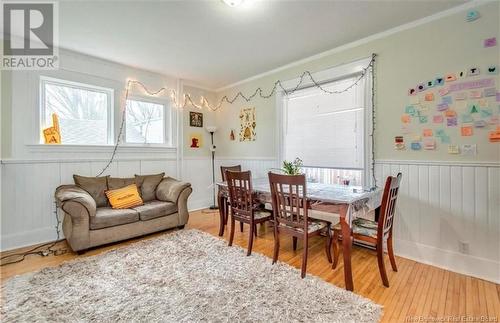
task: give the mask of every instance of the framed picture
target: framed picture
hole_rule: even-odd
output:
[[[203,114],[198,112],[191,112],[190,110],[189,114],[190,126],[193,127],[203,127]]]

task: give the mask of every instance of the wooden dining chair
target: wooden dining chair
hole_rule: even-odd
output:
[[[220,228],[219,232],[220,237],[223,234],[224,228],[227,224],[229,216],[229,201],[226,197],[222,196],[221,197],[222,204],[218,207],[222,208],[222,211],[224,215],[224,221],[220,223]],[[226,171],[236,171],[238,172],[242,169],[241,165],[237,165],[233,166],[221,166],[221,175],[222,181],[226,181]],[[240,222],[240,231],[243,232],[243,222]]]
[[[231,225],[229,242],[229,246],[231,246],[233,242],[235,226],[235,220],[240,221],[240,223],[246,223],[250,225],[249,235],[247,256],[251,255],[254,237],[256,230],[257,224],[262,223],[271,219],[273,214],[268,211],[257,208],[254,202],[254,197],[251,176],[251,172],[249,171],[242,172],[226,171],[226,178],[228,186],[231,214]]]
[[[395,212],[395,208],[399,190],[402,174],[398,173],[396,177],[389,176],[386,181],[379,213],[378,222],[360,218],[352,220],[352,235],[354,239],[375,247],[377,252],[378,264],[379,270],[384,286],[389,287],[389,283],[385,267],[384,256],[384,243],[386,242],[390,261],[393,271],[398,272],[393,249],[393,225]],[[341,228],[339,223],[333,227],[333,248],[334,258],[332,268],[335,269],[337,265],[339,256],[339,242],[341,238]]]
[[[293,243],[293,250],[297,249],[297,239],[301,238],[303,242],[303,257],[301,271],[301,277],[304,278],[306,274],[308,251],[308,241],[310,237],[317,235],[327,226],[330,231],[330,224],[321,221],[315,222],[309,220],[308,215],[308,201],[306,195],[306,184],[305,175],[282,175],[269,172],[268,174],[271,191],[274,225],[274,247],[273,264],[278,260],[280,241],[279,235],[281,231],[292,235]],[[330,248],[330,234],[327,234],[326,246]]]

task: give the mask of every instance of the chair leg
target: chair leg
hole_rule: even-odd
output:
[[[255,225],[251,224],[250,223],[249,239],[248,243],[248,247],[247,256],[250,256],[252,251],[254,235]]]
[[[253,225],[254,229],[253,230],[255,237],[257,237],[257,225],[255,224]]]
[[[307,262],[308,252],[308,235],[306,234],[304,235],[303,254],[303,258],[301,272],[301,278],[304,278],[306,275]]]
[[[332,241],[333,249],[333,260],[332,269],[335,269],[338,263],[339,257],[339,235],[338,231],[334,230],[333,235]]]
[[[393,245],[392,236],[390,236],[387,241],[387,245],[389,257],[393,271],[398,272],[396,263],[393,249]]]
[[[240,232],[243,232],[243,222],[240,222]]]
[[[234,236],[235,226],[235,221],[234,217],[231,216],[231,226],[229,242],[229,246],[232,246]]]
[[[331,245],[332,237],[331,228],[331,224],[329,223],[328,222],[327,230],[326,235],[327,233],[327,237],[325,247],[326,255],[329,262],[330,263],[332,263]]]
[[[384,258],[383,259],[384,255],[383,246],[382,244],[377,244],[377,255],[379,271],[382,279],[383,284],[385,287],[389,287],[389,283],[385,267]]]
[[[227,224],[227,216],[228,210],[226,207],[226,201],[221,197],[223,196],[219,195],[218,200],[220,207],[219,212],[220,218],[219,231],[218,235],[222,237],[224,233],[224,229]]]
[[[279,236],[279,231],[275,225],[274,232],[274,247],[273,260],[273,264],[277,262],[279,254],[280,243]]]
[[[293,250],[296,251],[297,249],[297,242],[298,238],[294,236],[292,238],[293,246]]]
[[[226,199],[226,203],[224,203],[224,207],[225,221],[225,225],[227,225],[229,217],[230,208],[229,204]]]

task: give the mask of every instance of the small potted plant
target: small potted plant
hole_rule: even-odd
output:
[[[301,169],[303,165],[303,161],[299,158],[295,158],[295,160],[291,161],[283,161],[283,166],[281,170],[287,175],[300,175],[301,173]]]

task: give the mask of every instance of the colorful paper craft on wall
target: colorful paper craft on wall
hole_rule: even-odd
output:
[[[425,96],[425,101],[434,101],[434,93],[430,92],[432,93],[427,93]]]
[[[239,138],[240,142],[245,141],[256,141],[256,120],[255,107],[250,108],[242,108],[240,112],[240,129]]]
[[[396,136],[395,139],[395,149],[398,150],[403,150],[405,149],[404,138],[403,136]]]
[[[491,75],[495,75],[498,74],[498,66],[494,65],[490,65],[487,69],[487,73]]]
[[[420,142],[412,142],[411,145],[411,149],[414,150],[421,150],[421,146]]]
[[[459,154],[460,152],[459,146],[457,145],[449,145],[448,148],[448,153],[451,154]]]
[[[53,113],[52,116],[52,127],[50,127],[43,129],[44,140],[45,144],[61,144],[61,138],[59,124],[58,118],[57,114]]]
[[[489,134],[489,141],[492,142],[500,142],[500,127],[496,127],[498,128],[494,131],[491,131]]]
[[[484,96],[487,97],[491,97],[496,96],[496,88],[486,88],[484,91]]]
[[[435,139],[431,138],[425,138],[424,141],[424,147],[422,147],[426,150],[435,150],[436,148],[436,143]]]
[[[432,80],[419,83],[408,90],[409,104],[405,108],[401,118],[402,125],[401,133],[410,137],[410,150],[437,150],[437,142],[448,145],[448,153],[452,154],[473,155],[477,153],[477,144],[463,144],[460,150],[459,145],[452,143],[452,138],[479,136],[487,136],[489,142],[500,142],[500,92],[496,89],[497,78],[480,78],[482,68],[486,68],[484,74],[493,75],[498,74],[498,64],[483,67],[475,66],[455,72],[446,73],[444,77],[439,76]],[[405,140],[404,136],[395,136],[395,150],[402,150],[406,148],[404,144]],[[432,129],[438,125],[444,123],[446,118],[446,128],[451,134],[446,133],[444,129]],[[498,128],[494,131],[487,130],[492,125]],[[433,125],[428,125],[430,117]],[[493,105],[499,109],[492,109]],[[409,128],[411,122],[413,129]],[[497,103],[493,104],[494,99]]]
[[[473,156],[477,154],[477,145],[475,144],[463,144],[461,147],[461,151],[462,155],[471,156]]]
[[[419,120],[421,124],[423,124],[428,122],[428,116],[419,116]]]
[[[203,135],[200,133],[191,133],[189,137],[189,147],[195,149],[201,148],[203,145]]]
[[[452,118],[447,118],[447,126],[449,127],[453,127],[457,126],[457,117],[450,117]]]
[[[461,128],[461,135],[464,136],[472,136],[473,134],[473,127],[470,125],[463,125]]]
[[[442,115],[434,115],[433,118],[433,123],[443,123],[443,122],[444,119]]]
[[[455,100],[465,100],[467,97],[467,93],[465,92],[458,92],[456,93],[455,94]]]
[[[484,46],[485,48],[494,47],[498,44],[497,43],[496,37],[490,37],[492,38],[485,39],[484,42]]]

